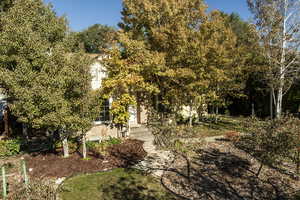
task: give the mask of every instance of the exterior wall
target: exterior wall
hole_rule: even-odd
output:
[[[99,89],[100,88],[102,84],[102,80],[107,77],[106,73],[102,66],[99,62],[94,62],[96,63],[92,64],[90,71],[92,75],[92,81],[91,86],[93,90]]]
[[[88,141],[101,141],[109,138],[110,137],[117,137],[117,130],[116,128],[112,128],[109,126],[105,124],[99,124],[101,125],[96,125],[93,127],[86,133],[86,137]]]

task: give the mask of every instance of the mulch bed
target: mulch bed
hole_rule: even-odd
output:
[[[72,176],[77,174],[98,172],[120,167],[129,167],[135,164],[144,158],[147,154],[143,148],[143,142],[138,140],[126,140],[120,144],[115,144],[108,148],[108,154],[104,156],[95,155],[92,151],[88,153],[88,159],[84,160],[79,153],[76,152],[71,154],[69,158],[63,158],[61,152],[56,154],[50,153],[39,154],[35,155],[36,154],[27,155],[25,158],[29,170],[29,174],[31,177],[42,178],[55,178]]]
[[[259,177],[256,176],[260,163],[254,158],[245,152],[238,149],[229,142],[221,141],[213,142],[196,150],[194,155],[187,157],[179,154],[162,177],[162,181],[166,188],[184,199],[197,200],[205,200],[209,199],[216,200],[260,200],[258,199],[271,200],[278,199],[283,200],[294,199],[292,198],[300,189],[300,181],[278,171],[265,166],[262,171]]]

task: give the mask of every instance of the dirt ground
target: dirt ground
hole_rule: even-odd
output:
[[[265,167],[262,170],[258,178],[256,174],[260,166],[259,162],[248,154],[241,150],[234,147],[233,143],[222,141],[218,141],[201,147],[192,154],[188,156],[181,154],[176,155],[176,159],[166,170],[161,180],[165,187],[181,199],[200,200],[276,200],[294,199],[295,194],[300,191],[300,181],[298,176],[280,172],[278,170]]]

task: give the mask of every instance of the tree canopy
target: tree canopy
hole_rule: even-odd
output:
[[[80,43],[82,43],[87,53],[98,53],[102,52],[102,49],[107,48],[111,46],[112,40],[114,38],[115,30],[114,28],[106,25],[96,24],[95,24],[83,31],[78,33],[78,38]]]
[[[91,61],[90,58],[81,52],[71,53],[69,46],[72,42],[72,38],[69,37],[68,28],[65,18],[61,17],[57,17],[51,6],[45,6],[42,0],[20,0],[1,17],[1,24],[3,29],[0,33],[0,83],[6,91],[9,97],[10,108],[13,114],[18,117],[19,121],[35,128],[45,128],[53,130],[63,129],[68,130],[81,130],[91,126],[92,116],[81,113],[87,113],[86,109],[82,112],[87,105],[87,102],[92,102],[91,98],[95,96],[90,90],[90,86],[91,76],[88,67]]]
[[[190,106],[195,105],[199,106],[206,103],[224,102],[224,96],[229,93],[236,94],[241,90],[237,77],[241,74],[242,65],[237,61],[241,54],[237,45],[237,37],[227,22],[230,18],[217,11],[206,13],[206,6],[202,0],[187,0],[183,1],[173,0],[157,0],[155,4],[151,0],[140,1],[124,0],[123,5],[123,22],[118,25],[122,28],[117,35],[117,40],[114,49],[107,51],[109,55],[105,63],[108,69],[109,77],[104,86],[110,88],[109,91],[115,95],[129,94],[150,107],[162,112],[173,113],[181,109],[181,106],[186,105]]]

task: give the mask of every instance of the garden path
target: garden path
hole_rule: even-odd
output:
[[[144,126],[139,126],[141,127],[135,127],[131,129],[130,138],[140,140],[144,142],[143,147],[147,153],[147,154],[146,158],[135,166],[135,167],[144,171],[146,171],[154,175],[155,176],[161,177],[164,171],[168,169],[171,163],[175,159],[175,155],[170,151],[162,150],[158,150],[154,144],[154,136],[149,129]],[[207,143],[215,142],[217,140],[222,139],[225,137],[223,136],[213,136],[211,137],[205,137],[204,140]],[[197,142],[202,140],[203,139],[195,138],[190,138],[190,142]]]
[[[146,158],[135,166],[137,168],[148,172],[154,175],[155,176],[161,177],[163,173],[163,171],[167,169],[169,166],[170,162],[172,162],[174,158],[174,156],[171,151],[160,150],[156,149],[155,145],[154,144],[154,136],[149,129],[148,130],[145,126],[141,126],[141,127],[134,128],[132,129],[130,134],[130,138],[140,140],[144,142],[143,146],[147,154]]]

